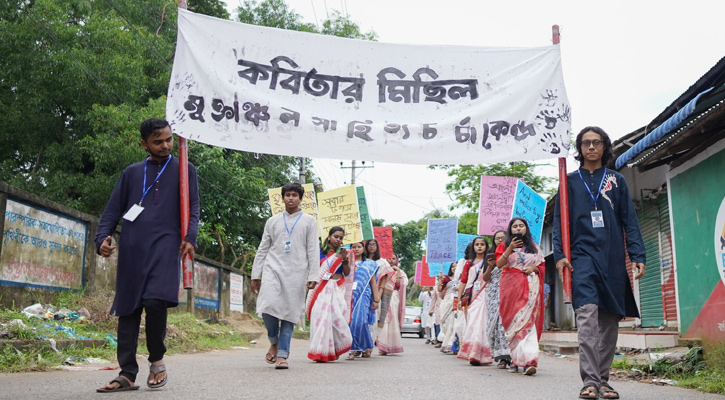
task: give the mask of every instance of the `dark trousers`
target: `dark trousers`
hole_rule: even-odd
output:
[[[136,355],[142,311],[145,309],[146,313],[145,326],[147,347],[149,352],[148,362],[161,361],[166,351],[164,343],[167,321],[168,306],[166,301],[157,299],[143,299],[141,307],[137,308],[132,314],[119,317],[117,357],[121,370],[120,374],[135,382],[139,370]]]

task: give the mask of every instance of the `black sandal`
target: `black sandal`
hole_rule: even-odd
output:
[[[619,393],[615,390],[607,383],[602,383],[599,390],[599,397],[603,399],[618,399],[620,398]],[[606,394],[610,394],[612,396],[608,397],[607,398]]]

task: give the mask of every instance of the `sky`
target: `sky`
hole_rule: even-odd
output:
[[[460,45],[490,47],[538,47],[552,43],[552,24],[560,25],[563,73],[568,97],[572,108],[572,131],[577,134],[584,126],[599,125],[615,140],[649,123],[725,55],[725,24],[721,23],[725,10],[725,2],[694,0],[685,2],[640,0],[596,2],[578,1],[551,1],[411,0],[286,0],[287,4],[307,22],[320,24],[333,9],[348,14],[364,31],[375,30],[379,42],[430,45]],[[444,187],[451,180],[443,170],[430,170],[428,166],[365,162],[369,168],[357,170],[356,186],[364,186],[372,218],[382,219],[387,223],[401,223],[419,219],[434,209],[446,209],[455,203]],[[313,159],[313,169],[327,190],[351,183],[351,170],[340,167],[350,167],[350,160]],[[540,161],[539,173],[556,177],[556,159]],[[239,6],[239,0],[227,0],[230,11]],[[578,166],[570,156],[567,163],[570,172]]]

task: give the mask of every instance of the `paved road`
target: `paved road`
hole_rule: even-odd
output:
[[[95,393],[95,389],[115,376],[118,371],[101,371],[97,365],[78,370],[15,374],[0,374],[0,399],[86,399],[90,398],[139,399],[347,399],[355,398],[396,400],[420,398],[439,399],[576,399],[581,385],[578,375],[578,364],[575,358],[558,358],[542,352],[538,374],[530,377],[499,370],[492,366],[473,367],[451,355],[444,355],[420,339],[406,337],[404,341],[405,353],[399,356],[374,356],[370,359],[342,360],[325,364],[312,363],[306,358],[307,341],[293,340],[289,370],[276,370],[262,360],[268,344],[262,341],[254,348],[168,356],[169,382],[165,388],[152,390],[144,386],[138,391],[109,394]],[[625,381],[612,382],[624,399],[724,399],[725,397],[680,388]],[[143,363],[138,383],[143,384],[147,369]]]

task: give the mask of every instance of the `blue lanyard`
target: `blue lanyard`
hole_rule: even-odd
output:
[[[588,186],[587,182],[584,180],[581,174],[581,170],[579,169],[578,171],[580,178],[584,184],[585,188],[586,188],[590,195],[590,196],[594,202],[595,212],[597,209],[597,201],[601,194],[601,191],[605,177],[606,177],[606,168],[605,166],[601,182],[600,183],[596,198],[595,198],[593,194]]]
[[[284,214],[282,215],[283,221],[285,225],[285,228],[288,234],[288,238],[291,237],[292,232],[294,229],[297,223],[301,217],[303,213],[301,211],[300,214],[297,218],[291,229],[289,229]]]
[[[146,188],[143,193],[140,202],[139,200],[139,205],[141,205],[144,199],[148,192],[158,180],[163,172],[170,161],[173,155],[169,155],[169,157],[159,173],[157,175],[153,182],[146,189],[147,175],[147,171],[148,161],[150,157],[147,157],[144,168],[144,175],[143,188]]]

